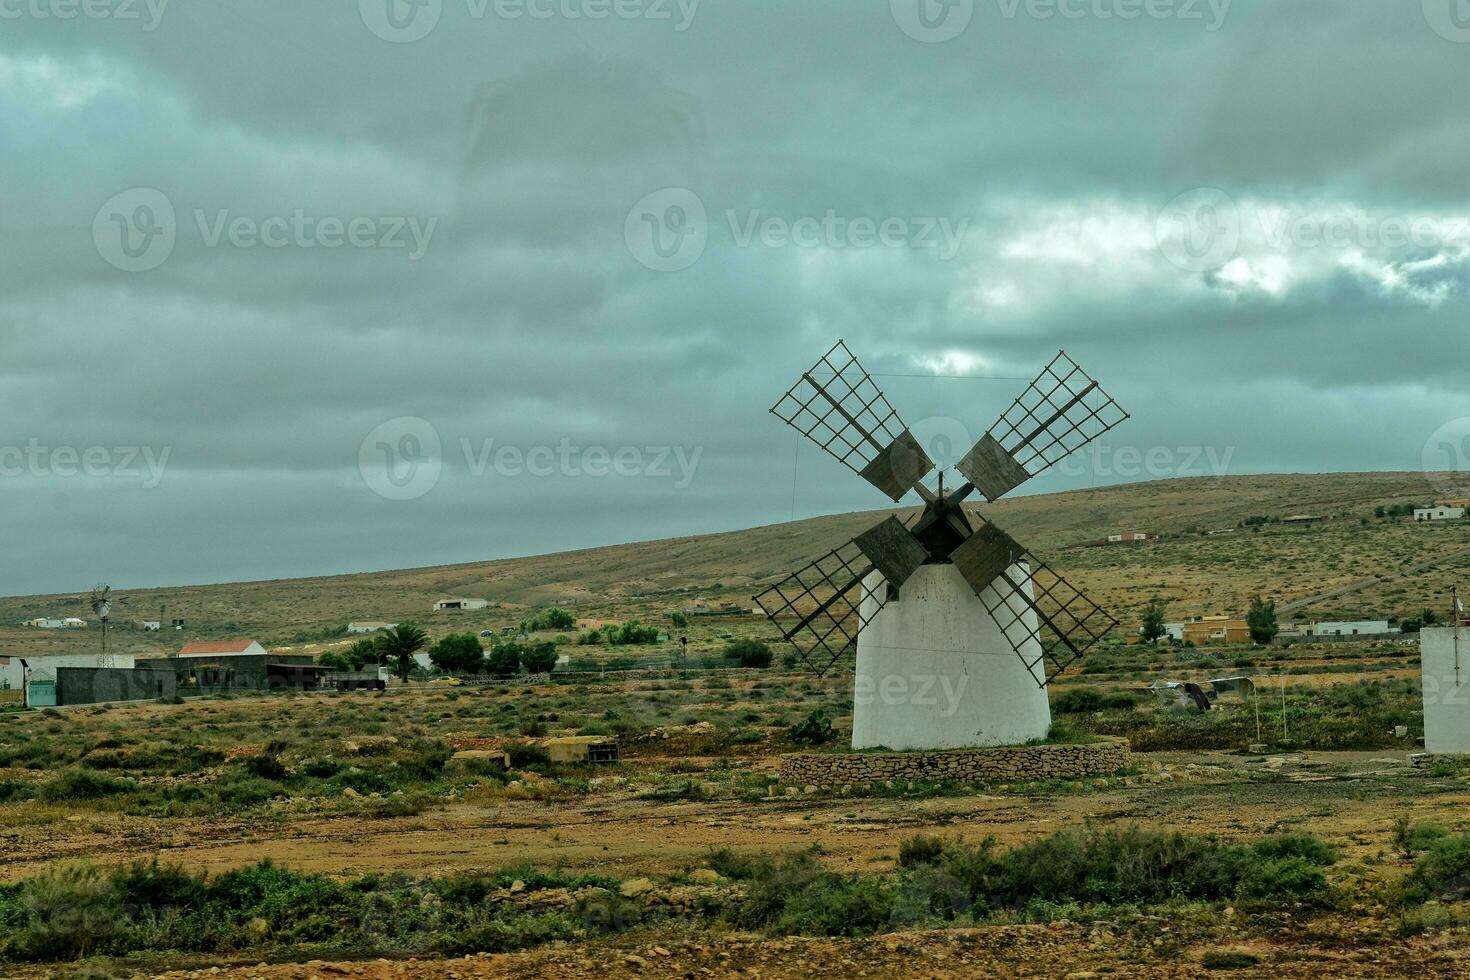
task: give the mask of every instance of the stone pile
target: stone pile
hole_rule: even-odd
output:
[[[781,756],[780,782],[786,785],[828,787],[900,780],[950,781],[957,782],[1031,781],[1111,775],[1130,766],[1130,754],[1127,740],[1110,738],[1088,743],[910,752],[799,753]]]

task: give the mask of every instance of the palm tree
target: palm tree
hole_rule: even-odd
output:
[[[415,664],[413,654],[425,647],[428,640],[426,632],[414,623],[404,623],[386,630],[379,635],[378,643],[385,660],[389,663],[402,680],[406,681]]]
[[[89,603],[92,612],[100,619],[102,632],[102,661],[99,665],[104,667],[111,666],[107,654],[107,635],[108,619],[112,605],[111,591],[110,586],[103,584],[98,584],[91,592]]]

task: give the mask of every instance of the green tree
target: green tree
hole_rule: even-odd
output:
[[[556,630],[561,631],[573,629],[575,625],[575,619],[571,613],[558,607],[552,607],[522,621],[521,629],[526,632],[542,630]]]
[[[356,669],[345,652],[327,651],[317,658],[318,664],[333,670],[341,672],[349,672]]]
[[[429,641],[425,631],[413,623],[404,623],[380,633],[379,639],[380,649],[384,659],[399,677],[406,681],[415,666],[414,654],[425,647]]]
[[[1269,644],[1279,632],[1275,599],[1263,600],[1257,595],[1251,601],[1247,616],[1247,625],[1253,642],[1259,645]]]
[[[521,656],[521,664],[529,674],[551,673],[557,665],[558,655],[555,645],[549,641],[530,645]]]
[[[369,664],[379,664],[383,655],[380,644],[374,639],[358,639],[347,648],[344,655],[351,665],[349,669],[359,671]]]
[[[739,659],[741,667],[754,668],[762,668],[769,667],[772,661],[772,654],[766,642],[754,639],[744,638],[729,642],[724,646],[723,655],[727,658]]]
[[[1440,614],[1431,608],[1426,607],[1422,611],[1419,618],[1422,625],[1429,627],[1435,626],[1440,620]]]
[[[1162,601],[1158,596],[1154,596],[1149,601],[1144,610],[1141,632],[1142,638],[1146,643],[1153,644],[1168,633],[1164,623],[1164,609]]]
[[[473,633],[448,634],[435,642],[429,649],[428,656],[435,668],[445,673],[479,673],[484,667],[484,652],[478,638]]]
[[[678,629],[686,629],[688,626],[688,618],[682,611],[674,611],[669,614],[669,618],[673,628]]]
[[[485,657],[485,668],[489,673],[499,676],[510,676],[519,672],[520,666],[520,659],[523,648],[520,644],[513,642],[507,642],[496,645]]]

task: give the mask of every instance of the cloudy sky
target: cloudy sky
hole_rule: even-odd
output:
[[[1163,476],[1470,466],[1470,350],[1465,287],[1470,266],[1470,12],[1460,0],[1277,3],[1213,0],[180,0],[0,0],[0,496],[5,522],[0,592],[13,594],[273,577],[472,560],[740,527],[883,504],[883,497],[786,430],[766,409],[838,337],[847,339],[935,455],[962,453],[1056,350],[1065,347],[1134,415],[1096,448],[1026,486],[1035,492]]]

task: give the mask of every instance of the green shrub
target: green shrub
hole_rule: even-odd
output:
[[[1433,899],[1444,901],[1455,901],[1470,895],[1470,835],[1447,836],[1434,840],[1418,858],[1405,883],[1404,896],[1410,902],[1420,903]]]
[[[524,769],[549,766],[551,761],[548,752],[542,747],[530,742],[513,742],[506,747],[512,767]]]
[[[897,862],[900,867],[906,868],[921,865],[934,865],[942,858],[945,847],[945,841],[937,836],[920,834],[906,839],[900,843]]]
[[[773,656],[767,644],[760,640],[745,638],[731,641],[724,646],[722,656],[729,659],[738,659],[742,668],[765,668],[770,666]]]
[[[824,712],[819,709],[810,713],[806,718],[789,728],[788,733],[789,740],[797,745],[817,746],[829,743],[838,738],[838,733],[828,721]]]
[[[112,777],[85,767],[80,767],[66,770],[41,786],[38,793],[40,799],[46,802],[61,802],[94,800],[130,792],[137,790],[139,784],[131,779]]]

